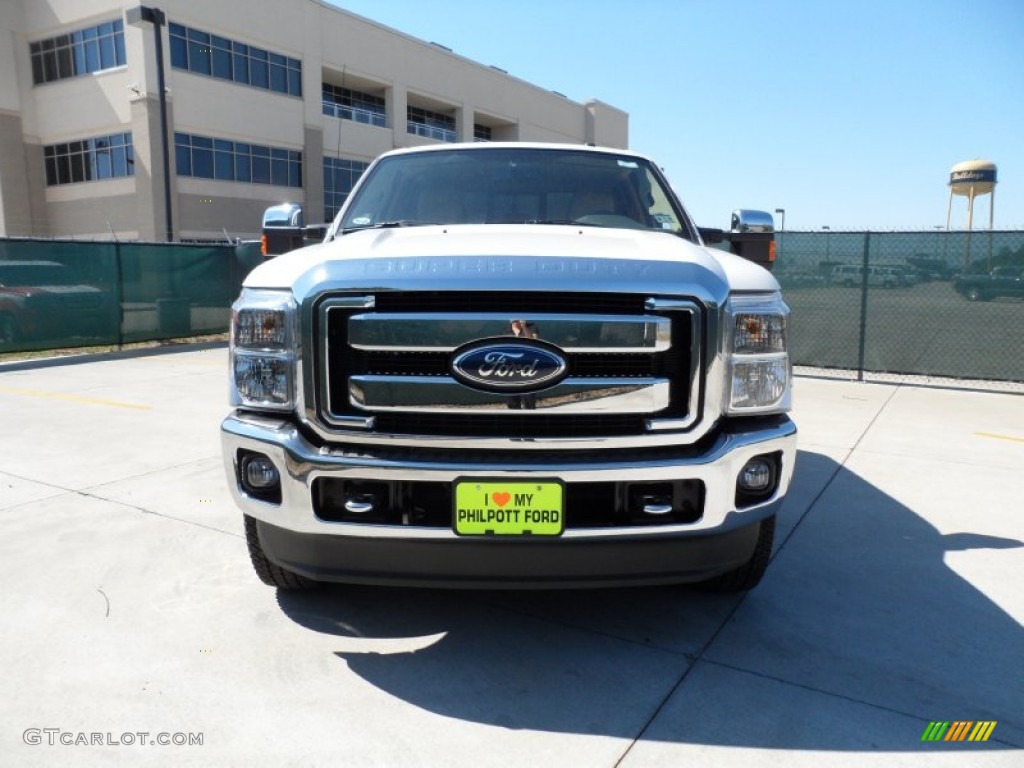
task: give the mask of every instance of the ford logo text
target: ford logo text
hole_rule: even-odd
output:
[[[480,390],[496,392],[522,392],[538,390],[552,385],[563,379],[567,371],[567,362],[552,345],[531,342],[486,341],[473,343],[455,352],[450,367],[453,376],[462,383]]]

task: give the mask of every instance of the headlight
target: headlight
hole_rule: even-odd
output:
[[[791,366],[788,353],[787,332],[789,310],[778,293],[730,297],[727,308],[725,338],[727,389],[727,412],[732,415],[788,411],[791,404]]]
[[[280,410],[292,410],[295,399],[295,362],[299,353],[297,326],[297,307],[290,292],[278,291],[245,289],[232,308],[231,341],[231,384],[230,399],[232,405]]]

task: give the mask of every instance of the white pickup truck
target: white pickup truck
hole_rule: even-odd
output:
[[[654,162],[629,151],[565,145],[479,143],[399,150],[380,156],[364,174],[320,243],[284,254],[251,271],[233,308],[230,355],[232,412],[221,425],[228,483],[243,514],[251,562],[262,581],[286,590],[330,582],[459,587],[571,587],[698,582],[729,591],[756,586],[770,557],[776,515],[793,473],[797,431],[790,419],[791,367],[787,349],[788,309],[770,272],[748,259],[703,245],[724,233],[696,228]],[[735,246],[767,255],[773,231],[767,214],[734,214]]]

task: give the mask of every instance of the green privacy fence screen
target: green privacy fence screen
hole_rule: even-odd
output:
[[[791,352],[795,365],[844,369],[860,372],[908,374],[1021,382],[1024,378],[1024,231],[935,232],[777,232],[776,274],[791,310]],[[971,286],[981,290],[980,296],[969,293]]]
[[[247,271],[261,260],[258,243],[238,245],[200,245],[0,239],[0,352],[103,345],[186,337],[227,331],[230,308]]]
[[[775,271],[791,309],[791,352],[795,365],[878,373],[913,374],[1024,383],[1024,279],[1017,270],[1024,268],[1024,232],[826,232],[777,232],[778,255]],[[246,272],[261,261],[257,244],[231,245],[154,244],[0,239],[0,352],[125,343],[225,332],[230,308]],[[995,294],[967,297],[967,286],[998,283],[1002,286]]]

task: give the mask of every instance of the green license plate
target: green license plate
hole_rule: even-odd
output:
[[[500,481],[473,479],[455,480],[453,524],[455,532],[460,535],[527,535],[558,536],[564,531],[563,485],[556,481]]]

